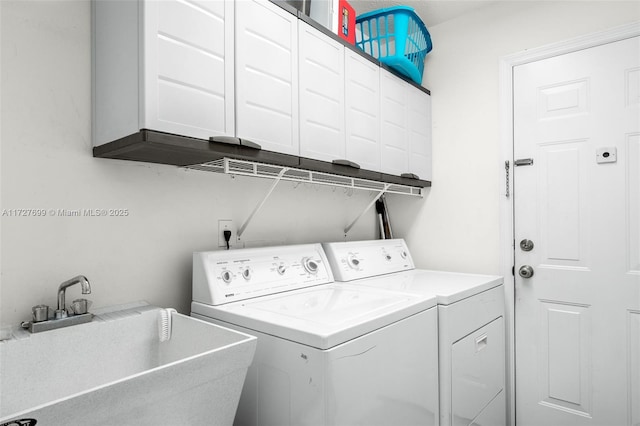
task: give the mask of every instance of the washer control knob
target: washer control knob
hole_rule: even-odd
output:
[[[232,281],[233,277],[230,271],[226,270],[222,272],[221,277],[223,281],[227,284],[228,284]]]
[[[407,252],[404,250],[402,250],[400,254],[400,256],[404,259],[408,258],[407,257]]]
[[[251,279],[252,275],[251,269],[247,267],[242,271],[242,275],[245,280],[248,281]]]
[[[279,275],[284,275],[287,269],[287,268],[284,264],[280,264],[277,268],[277,271]]]
[[[392,260],[392,256],[389,254],[385,254],[385,259],[386,261],[390,261]]]
[[[304,268],[308,273],[312,274],[316,274],[318,270],[318,264],[313,259],[309,258],[303,258],[302,263]]]

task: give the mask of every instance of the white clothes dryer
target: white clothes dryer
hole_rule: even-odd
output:
[[[407,293],[396,293],[365,287],[333,283],[333,276],[321,244],[194,253],[192,316],[245,332],[258,337],[254,361],[248,372],[235,421],[235,425],[332,425],[434,425],[438,423],[437,332],[436,297],[430,299]]]
[[[439,401],[440,426],[500,426],[506,424],[506,399],[505,395],[506,353],[504,319],[504,297],[503,278],[498,276],[466,274],[416,269],[406,243],[401,239],[330,243],[323,245],[336,280],[354,285],[422,296],[430,300],[436,295],[438,306],[439,377],[440,384]],[[402,272],[384,274],[387,269],[395,269]]]

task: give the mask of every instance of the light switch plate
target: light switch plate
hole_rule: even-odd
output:
[[[615,163],[617,160],[617,147],[606,147],[597,149],[596,154],[596,159],[598,164],[603,163]]]

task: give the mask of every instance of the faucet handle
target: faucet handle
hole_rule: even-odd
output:
[[[71,309],[73,313],[77,315],[86,314],[88,311],[88,307],[90,302],[86,299],[82,298],[81,299],[77,299],[75,300],[71,303],[69,308]]]
[[[41,322],[46,321],[50,318],[48,318],[49,314],[49,306],[45,305],[37,305],[32,307],[32,312],[33,322]]]

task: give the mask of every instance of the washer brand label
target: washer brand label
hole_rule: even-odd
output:
[[[4,423],[0,424],[0,426],[33,426],[37,424],[37,420],[29,418],[25,418],[21,419],[18,419],[14,420]]]

